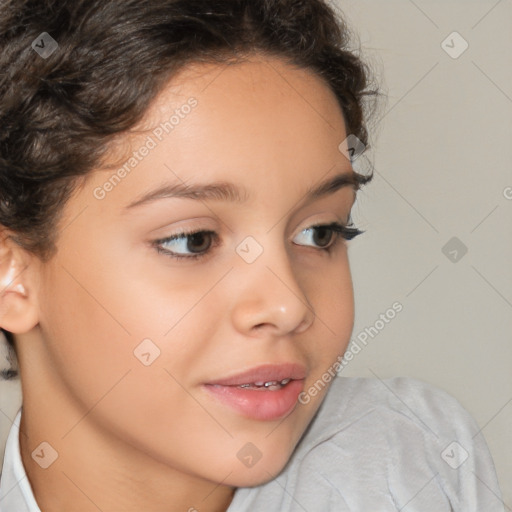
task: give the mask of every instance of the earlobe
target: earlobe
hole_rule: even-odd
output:
[[[10,332],[20,334],[30,331],[38,322],[37,307],[34,287],[30,280],[31,273],[30,263],[32,259],[27,252],[12,240],[5,231],[0,231],[0,327]]]

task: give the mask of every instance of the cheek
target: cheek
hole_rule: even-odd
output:
[[[321,403],[332,381],[336,377],[339,361],[349,344],[354,324],[354,298],[353,287],[348,260],[344,249],[343,255],[321,275],[317,273],[309,278],[309,297],[316,314],[315,344],[310,348],[310,358],[312,370],[305,383],[305,394],[299,402],[306,412],[304,413],[310,419]]]
[[[181,387],[173,385],[172,375],[181,383],[195,377],[194,368],[200,365],[204,346],[221,319],[218,313],[220,301],[215,305],[210,300],[198,301],[207,287],[204,282],[167,279],[149,280],[139,267],[128,262],[123,265],[109,265],[91,255],[88,266],[65,257],[58,260],[45,275],[42,283],[40,324],[44,338],[45,356],[60,378],[60,385],[71,389],[88,411],[108,392],[102,402],[121,410],[127,406],[149,410],[170,399],[183,400]]]
[[[306,278],[307,282],[308,298],[315,311],[317,327],[317,332],[323,334],[317,347],[319,362],[330,364],[335,357],[344,351],[350,339],[354,323],[354,299],[353,286],[346,248],[342,248],[341,256],[332,261],[332,265],[326,265],[321,271],[309,273]]]
[[[44,283],[44,291],[41,297],[41,307],[40,325],[44,339],[44,348],[51,364],[64,382],[80,395],[81,400],[90,408],[130,367],[133,359],[132,350],[133,340],[116,317],[117,308],[111,297],[104,295],[94,276],[84,273],[82,268],[80,274],[71,267],[57,267],[55,272],[50,273]]]
[[[194,354],[199,349],[190,342],[200,330],[187,318],[165,337],[162,333],[173,325],[171,320],[161,318],[156,327],[151,325],[161,316],[155,307],[146,308],[137,303],[138,294],[134,293],[133,283],[123,289],[115,287],[120,284],[111,276],[108,282],[109,288],[102,287],[97,277],[86,273],[78,267],[73,279],[66,271],[54,272],[45,283],[40,320],[47,366],[54,369],[55,385],[71,395],[80,409],[81,417],[87,413],[88,419],[96,421],[134,445],[147,449],[147,432],[152,430],[155,440],[180,446],[193,429],[200,431],[204,422],[191,420],[204,420],[204,411],[184,391]],[[176,421],[177,415],[192,421]],[[87,283],[87,292],[77,281]],[[118,297],[114,292],[125,291]]]

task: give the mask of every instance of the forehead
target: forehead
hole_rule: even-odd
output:
[[[95,186],[101,185],[120,168],[124,168],[122,181],[112,195],[128,204],[133,202],[133,196],[153,188],[155,184],[221,181],[240,183],[251,194],[263,187],[296,190],[314,187],[315,183],[328,176],[351,171],[351,165],[337,147],[347,137],[342,113],[335,95],[324,81],[311,71],[292,66],[276,58],[254,58],[245,62],[217,64],[198,64],[187,66],[167,84],[148,110],[142,122],[131,133],[121,135],[111,149],[109,170],[102,169],[92,178]],[[133,153],[148,147],[142,158]]]

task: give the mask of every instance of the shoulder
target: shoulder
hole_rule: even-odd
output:
[[[343,409],[353,414],[358,412],[377,412],[389,419],[408,423],[428,432],[433,428],[439,431],[461,427],[467,429],[475,435],[479,429],[473,418],[456,398],[440,388],[420,380],[407,377],[398,377],[386,379],[372,378],[347,378],[339,377],[334,381],[325,401],[326,408],[332,410]]]
[[[478,434],[479,429],[473,418],[453,396],[437,387],[417,379],[402,377],[384,379],[359,377],[355,378],[337,377],[333,381],[325,399],[311,425],[304,440],[305,444],[317,441],[321,438],[329,438],[337,431],[345,431],[370,416],[373,427],[378,430],[385,424],[389,426],[398,424],[405,428],[422,431],[426,436],[438,437],[440,435],[462,429],[470,435]],[[378,416],[379,422],[375,421]]]
[[[465,408],[451,395],[435,386],[416,379],[401,377],[389,379],[336,377],[321,407],[297,448],[295,463],[303,478],[312,478],[306,473],[314,472],[315,478],[328,479],[330,487],[342,492],[356,489],[366,494],[364,498],[358,497],[358,506],[373,506],[373,499],[384,495],[396,505],[404,506],[421,488],[421,493],[416,496],[416,506],[433,507],[438,510],[471,511],[503,511],[503,506],[492,460],[480,428]]]

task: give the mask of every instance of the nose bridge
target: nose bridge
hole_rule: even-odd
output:
[[[256,329],[260,331],[264,328],[271,331],[275,335],[281,335],[296,331],[306,330],[312,322],[314,317],[314,312],[293,268],[289,255],[283,243],[276,242],[277,235],[271,233],[264,237],[264,245],[252,237],[247,237],[237,248],[237,252],[240,258],[238,262],[238,269],[240,277],[240,285],[233,309],[233,321],[238,330],[247,332]]]

